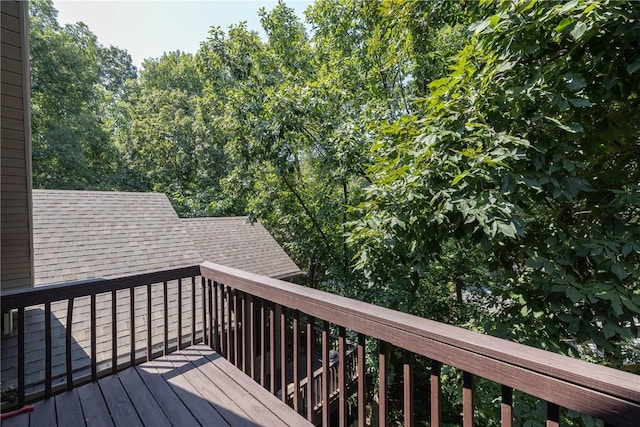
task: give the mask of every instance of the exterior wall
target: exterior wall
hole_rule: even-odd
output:
[[[1,224],[1,289],[5,289],[33,286],[33,277],[31,195],[32,184],[31,180],[30,111],[30,85],[28,61],[27,24],[27,3],[15,1],[0,1],[1,25],[1,88],[0,92],[1,104],[1,156],[0,160],[1,180],[1,202],[0,206]]]

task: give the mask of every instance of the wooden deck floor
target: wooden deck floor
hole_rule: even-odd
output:
[[[206,346],[196,345],[175,353],[101,379],[97,382],[84,385],[35,404],[33,412],[19,415],[3,421],[1,426],[128,426],[237,426],[312,426],[308,422],[225,359]]]

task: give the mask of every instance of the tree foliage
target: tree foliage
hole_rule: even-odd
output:
[[[95,189],[107,189],[113,186],[112,178],[118,173],[118,158],[106,125],[106,111],[114,95],[122,91],[124,79],[134,77],[136,72],[128,53],[116,47],[105,48],[98,43],[94,34],[82,23],[60,26],[57,21],[57,13],[50,0],[36,0],[29,3],[30,13],[29,43],[30,47],[33,157],[33,181],[36,188]]]
[[[624,341],[638,333],[634,321],[640,313],[639,258],[638,102],[638,59],[636,47],[640,36],[637,5],[614,2],[571,1],[565,4],[507,1],[498,3],[484,2],[484,17],[472,25],[473,39],[458,53],[449,74],[430,83],[428,95],[416,100],[417,113],[389,124],[371,149],[376,158],[369,171],[375,182],[367,192],[367,200],[358,207],[360,216],[352,238],[360,247],[359,265],[374,279],[383,281],[397,273],[397,263],[418,274],[437,257],[446,238],[467,236],[482,245],[490,256],[485,261],[510,276],[502,287],[502,311],[507,323],[495,323],[493,332],[517,340],[573,354],[575,345],[591,342],[609,354],[608,362],[621,367],[626,357]]]

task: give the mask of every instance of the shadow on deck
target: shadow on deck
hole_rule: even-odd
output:
[[[228,361],[205,345],[195,345],[143,364],[125,370],[36,403],[32,412],[21,414],[3,421],[2,426],[80,426],[84,425],[117,426],[134,426],[151,425],[155,427],[176,425],[183,426],[213,425],[220,426],[299,426],[311,424],[266,390],[246,376]]]

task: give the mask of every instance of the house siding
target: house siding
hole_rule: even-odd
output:
[[[1,62],[0,95],[1,117],[0,173],[1,199],[0,203],[1,239],[1,289],[33,286],[33,277],[31,195],[31,166],[29,89],[27,27],[27,2],[3,1],[0,4],[1,26],[0,50]]]

